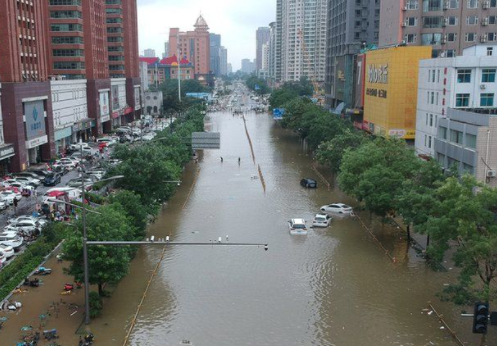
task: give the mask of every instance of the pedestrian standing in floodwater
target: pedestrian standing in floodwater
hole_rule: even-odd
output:
[[[238,159],[238,163],[240,166],[241,161],[240,156]]]
[[[221,162],[223,162],[223,157],[220,157]]]

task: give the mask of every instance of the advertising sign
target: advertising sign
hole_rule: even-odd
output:
[[[24,104],[25,108],[26,130],[26,137],[28,141],[34,138],[41,137],[46,135],[45,121],[44,114],[44,103],[41,99],[40,101],[27,102]]]
[[[101,122],[105,122],[109,120],[110,119],[110,115],[109,100],[108,92],[101,92],[99,95],[99,100],[100,112]]]
[[[119,109],[120,108],[119,101],[119,86],[117,85],[113,85],[111,88],[112,106],[112,110],[114,111]]]
[[[141,96],[141,91],[140,87],[135,87],[134,90],[134,96],[135,106],[135,110],[137,110],[141,109],[141,99],[140,94]]]

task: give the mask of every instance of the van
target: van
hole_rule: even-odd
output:
[[[51,198],[52,193],[56,191],[66,193],[64,194],[68,196],[69,200],[79,199],[81,195],[81,191],[78,189],[73,188],[69,187],[57,187],[47,190],[46,192],[43,196],[43,202],[45,203]]]

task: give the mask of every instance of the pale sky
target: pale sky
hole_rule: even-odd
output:
[[[234,72],[241,68],[241,59],[248,58],[253,60],[256,54],[255,47],[255,33],[258,27],[267,26],[270,22],[275,21],[276,0],[137,0],[138,4],[139,36],[140,55],[147,48],[156,49],[156,55],[160,57],[164,51],[164,42],[168,40],[170,27],[179,27],[181,31],[193,30],[193,25],[201,12],[210,28],[210,32],[221,35],[222,45],[228,49],[228,62],[232,64]]]

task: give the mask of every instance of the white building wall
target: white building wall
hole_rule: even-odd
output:
[[[473,46],[465,49],[462,56],[451,58],[441,58],[421,60],[419,68],[418,95],[415,147],[418,154],[434,156],[433,140],[437,135],[437,120],[447,115],[447,108],[486,108],[481,106],[480,99],[482,93],[493,94],[493,108],[497,107],[497,56],[487,56],[487,48],[492,46],[497,53],[497,46],[483,45],[485,46]],[[482,83],[482,69],[496,69],[495,83]],[[458,83],[458,69],[471,69],[470,83]],[[469,103],[467,107],[457,107],[456,100],[458,94],[469,94]],[[433,72],[435,75],[433,80]]]
[[[52,96],[52,106],[54,122],[54,129],[57,131],[74,125],[74,124],[82,121],[88,119],[87,88],[87,80],[64,80],[62,81],[50,81]]]

